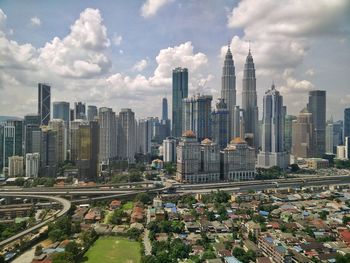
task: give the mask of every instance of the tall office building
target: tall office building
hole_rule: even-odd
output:
[[[68,127],[70,119],[70,106],[69,102],[59,101],[57,102],[53,102],[53,119],[62,119],[65,123],[67,127]]]
[[[285,150],[289,153],[291,153],[292,145],[292,139],[293,121],[297,119],[297,117],[292,115],[286,115],[285,118],[284,123],[285,121],[284,138],[284,146]]]
[[[153,130],[153,124],[154,124],[152,120],[154,118],[148,118],[144,119],[140,119],[138,122],[137,129],[137,137],[136,137],[138,141],[137,145],[137,149],[136,149],[138,153],[146,154],[150,154],[151,152],[151,145]]]
[[[350,136],[350,108],[346,108],[345,110],[344,108],[344,125],[343,134],[344,138]],[[344,141],[345,143],[345,138]]]
[[[63,163],[67,158],[67,133],[66,124],[64,120],[60,119],[54,119],[50,121],[48,126],[52,131],[56,132],[56,144],[57,153],[56,151],[57,162],[59,163]]]
[[[96,117],[98,116],[98,112],[97,107],[93,105],[89,105],[87,111],[87,120],[89,121],[93,121],[95,118]]]
[[[350,159],[350,136],[348,136],[346,137],[345,138],[344,142],[345,146],[345,157],[346,159]]]
[[[98,166],[99,158],[98,160],[99,150],[99,125],[97,121],[82,121],[79,123],[78,132],[76,158],[75,163],[78,168],[79,172],[79,180],[90,181],[95,181],[97,177],[98,173]]]
[[[135,116],[134,112],[130,109],[121,109],[119,116],[120,134],[118,134],[118,147],[120,151],[120,153],[119,157],[123,159],[128,160],[128,162],[133,163],[134,161],[134,157],[137,149],[136,140],[135,141],[137,131],[136,130],[136,123]]]
[[[7,122],[6,121],[8,127],[14,127],[15,129],[14,148],[14,155],[21,156],[23,156],[23,120],[16,120],[8,119]]]
[[[326,153],[331,153],[336,154],[337,149],[337,145],[338,146],[343,144],[343,132],[342,134],[343,123],[342,121],[334,122],[332,121],[334,120],[331,120],[327,122],[326,127],[326,145],[325,149]]]
[[[212,129],[211,134],[213,141],[218,144],[221,150],[225,148],[226,147],[228,143],[230,138],[229,135],[229,111],[226,104],[223,99],[219,99],[217,104],[216,105],[216,109],[212,112],[211,117],[211,125]]]
[[[183,131],[189,130],[193,131],[196,135],[198,141],[202,141],[206,138],[211,138],[211,109],[212,95],[202,95],[198,94],[190,98],[183,99],[183,115],[182,119],[183,123],[182,125]]]
[[[23,124],[24,126],[24,154],[28,153],[39,152],[40,150],[40,138],[35,137],[39,137],[35,135],[38,133],[40,134],[40,116],[37,114],[29,114],[25,115]],[[35,138],[37,139],[36,141]]]
[[[40,154],[38,153],[27,153],[26,156],[26,169],[25,176],[27,177],[34,178],[38,177],[39,170],[40,164]]]
[[[280,94],[275,88],[275,85],[273,84],[270,90],[265,93],[263,100],[263,114],[262,125],[261,150],[258,155],[258,167],[265,168],[269,168],[275,166],[285,169],[289,164],[289,156],[284,148],[284,126],[285,110],[283,106],[283,98]]]
[[[48,125],[51,115],[50,116],[51,110],[51,87],[48,85],[43,83],[39,83],[38,86],[38,113],[40,116],[40,125]]]
[[[168,137],[164,140],[163,141],[163,161],[166,162],[170,162],[175,163],[176,161],[176,150],[177,142],[176,138],[172,137]]]
[[[57,132],[52,130],[47,126],[41,126],[41,140],[40,163],[40,175],[46,177],[44,176],[55,177],[56,175],[58,162],[57,155],[58,151],[57,146]]]
[[[187,68],[182,68],[178,67],[173,70],[172,75],[172,135],[175,137],[180,137],[182,133],[182,116],[183,112],[182,107],[183,103],[183,99],[188,97],[188,72]]]
[[[249,145],[254,147],[257,149],[259,145],[259,136],[258,117],[257,96],[256,89],[256,85],[255,68],[253,59],[250,49],[244,66],[243,80],[242,91],[242,107],[244,119],[244,135],[243,137],[247,140]]]
[[[86,107],[85,103],[79,102],[75,102],[74,105],[74,118],[77,119],[81,119],[85,120],[86,118]]]
[[[100,135],[99,133],[100,138],[99,151],[100,156],[99,157],[100,161],[107,162],[111,159],[115,158],[117,155],[117,131],[116,116],[114,111],[110,108],[103,107],[99,109],[99,115]]]
[[[297,117],[297,120],[294,120],[292,124],[292,148],[291,153],[297,158],[309,158],[313,156],[313,138],[314,134],[313,130],[313,118],[312,113],[309,112],[307,108],[304,108]]]
[[[221,97],[224,101],[226,103],[229,114],[228,122],[229,128],[229,136],[231,139],[234,135],[234,126],[235,116],[234,112],[236,104],[236,83],[235,68],[232,54],[230,50],[230,46],[228,46],[228,49],[225,57],[224,64],[223,69],[222,67],[221,88]]]
[[[162,100],[162,120],[168,120],[168,103],[167,98],[164,97]]]
[[[326,91],[318,90],[309,91],[308,109],[310,113],[312,113],[313,118],[314,140],[313,146],[314,148],[314,157],[322,157],[325,152],[325,140],[326,118]]]
[[[236,181],[253,180],[255,177],[255,165],[256,161],[255,150],[253,147],[248,146],[247,142],[240,138],[241,137],[237,137],[230,141],[226,148],[222,151],[223,167],[223,171],[224,179],[228,181]]]
[[[69,135],[70,146],[69,149],[69,158],[72,162],[76,162],[76,161],[78,157],[78,152],[80,137],[79,132],[79,128],[81,124],[87,124],[87,122],[81,119],[78,119],[70,122]]]

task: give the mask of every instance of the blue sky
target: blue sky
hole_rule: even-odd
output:
[[[131,107],[139,117],[160,116],[161,99],[166,93],[170,102],[171,81],[170,77],[171,69],[177,66],[189,67],[190,73],[190,95],[196,92],[211,93],[216,99],[220,94],[220,77],[223,57],[228,41],[232,41],[231,46],[235,62],[237,79],[237,102],[241,101],[240,91],[242,79],[242,69],[250,40],[257,71],[258,104],[262,105],[262,96],[273,80],[284,97],[289,113],[296,114],[305,106],[308,91],[312,89],[326,89],[328,97],[327,114],[341,119],[343,109],[350,106],[350,48],[349,41],[350,9],[348,0],[320,1],[307,0],[261,1],[248,0],[242,1],[206,0],[179,1],[173,0],[115,1],[12,1],[0,0],[0,81],[0,96],[8,99],[0,101],[0,115],[23,115],[36,110],[36,82],[51,82],[53,100],[84,101],[88,104],[111,107],[117,112],[124,107]],[[199,87],[206,82],[205,88]]]

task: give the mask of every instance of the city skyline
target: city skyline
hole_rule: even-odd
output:
[[[273,79],[284,98],[289,114],[297,115],[307,102],[307,94],[311,89],[327,91],[327,118],[343,119],[343,110],[350,105],[350,95],[347,87],[350,50],[349,41],[349,2],[340,0],[331,2],[317,3],[308,0],[292,5],[290,0],[283,3],[265,3],[249,1],[236,2],[222,1],[216,4],[209,1],[200,2],[162,1],[140,1],[127,4],[115,3],[107,10],[105,4],[90,2],[76,5],[68,11],[64,2],[60,12],[55,4],[32,4],[23,15],[15,16],[14,11],[18,12],[18,6],[13,1],[3,1],[0,7],[0,47],[9,52],[1,53],[3,70],[0,74],[0,95],[8,98],[0,103],[0,115],[21,116],[36,111],[36,87],[39,82],[51,83],[51,101],[69,101],[72,106],[75,101],[82,101],[89,105],[112,107],[117,112],[123,108],[133,108],[137,117],[161,116],[161,100],[166,94],[171,107],[171,70],[178,66],[189,68],[189,96],[199,92],[206,95],[213,95],[213,102],[220,96],[221,71],[227,47],[227,40],[231,41],[231,49],[236,70],[237,102],[240,106],[244,61],[250,45],[256,66],[258,107],[262,108],[262,95]],[[117,27],[110,22],[122,9],[127,13],[117,18]],[[52,17],[66,11],[59,25]],[[180,11],[174,18],[167,18],[173,8]],[[189,13],[192,23],[187,24],[183,17]],[[282,17],[289,7],[290,18]],[[302,23],[297,23],[293,18],[297,17]],[[181,21],[176,27],[170,24]],[[125,23],[126,17],[130,18],[130,23]],[[260,109],[259,119],[263,116]],[[139,42],[137,36],[143,39]]]

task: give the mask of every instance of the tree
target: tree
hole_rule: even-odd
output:
[[[350,253],[348,253],[344,255],[338,254],[336,257],[336,263],[346,263],[350,262]]]
[[[350,223],[350,216],[343,216],[342,222],[344,222],[342,223],[346,225],[349,221]]]
[[[80,252],[80,248],[76,242],[74,240],[73,242],[69,242],[66,246],[65,248],[65,252],[69,253],[69,254],[73,255],[74,260],[76,260]]]
[[[135,240],[139,240],[143,232],[144,231],[136,228],[130,228],[127,232],[128,237]]]
[[[294,173],[299,171],[300,169],[298,165],[298,164],[295,163],[290,165],[291,172],[293,172]]]
[[[38,256],[42,254],[43,247],[40,245],[39,245],[35,247],[35,256]]]
[[[134,200],[137,202],[140,202],[144,204],[147,204],[151,202],[151,198],[149,194],[145,193],[138,193],[135,198]]]
[[[210,250],[206,250],[203,254],[202,257],[202,261],[204,261],[208,259],[215,259],[216,257],[215,253],[214,252]]]
[[[65,236],[63,231],[59,229],[54,229],[52,230],[48,233],[48,235],[50,240],[54,242],[63,240]]]

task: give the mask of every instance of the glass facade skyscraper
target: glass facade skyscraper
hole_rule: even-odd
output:
[[[50,119],[51,109],[51,88],[48,84],[39,83],[38,86],[38,113],[40,116],[40,125],[48,125]]]
[[[322,157],[325,152],[326,136],[326,91],[320,90],[314,90],[309,92],[308,109],[310,113],[312,113],[313,118],[314,138],[313,149],[314,147],[314,157]]]
[[[345,143],[345,137],[350,137],[350,108],[346,108],[344,111],[344,128],[343,132],[344,136],[344,140],[343,140]]]
[[[183,99],[188,97],[188,68],[178,68],[174,69],[172,73],[172,135],[175,137],[181,137],[182,131],[182,117]]]
[[[70,116],[70,106],[69,102],[59,101],[61,102],[53,102],[53,119],[61,119],[67,124],[65,125],[69,124]]]

